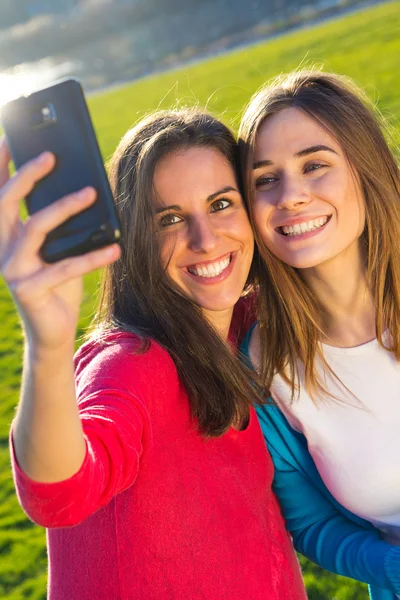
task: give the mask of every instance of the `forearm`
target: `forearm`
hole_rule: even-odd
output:
[[[327,570],[368,583],[380,588],[400,592],[400,586],[399,577],[393,577],[391,571],[397,571],[400,563],[400,548],[392,546],[383,541],[376,530],[364,530],[339,515],[314,524],[299,531],[292,531],[294,543],[296,550]],[[391,567],[387,568],[390,562]]]
[[[85,458],[86,447],[77,405],[75,388],[73,358],[73,345],[69,342],[65,347],[50,352],[36,348],[27,343],[25,349],[21,397],[13,427],[13,441],[17,460],[21,469],[33,480],[47,483],[61,481],[69,478],[79,470]]]

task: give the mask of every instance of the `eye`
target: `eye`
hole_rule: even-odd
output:
[[[231,206],[232,202],[230,200],[221,198],[222,199],[215,200],[211,205],[211,212],[216,212],[224,210],[230,206]]]
[[[305,166],[304,171],[306,173],[316,171],[328,166],[329,165],[327,165],[323,163],[310,163]]]
[[[166,228],[176,224],[182,221],[182,218],[172,213],[168,213],[161,217],[159,221],[159,224],[161,228]]]
[[[256,189],[257,189],[270,186],[277,181],[279,179],[275,176],[270,176],[264,175],[256,179],[255,184]]]

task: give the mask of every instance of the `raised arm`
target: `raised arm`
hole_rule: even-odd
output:
[[[82,276],[87,273],[115,260],[119,255],[119,250],[115,245],[79,257],[69,258],[51,265],[44,263],[40,257],[39,250],[47,233],[73,215],[89,206],[95,199],[95,191],[89,188],[68,196],[35,214],[24,222],[20,220],[20,202],[33,188],[36,182],[47,175],[54,166],[54,156],[47,153],[28,163],[10,179],[8,165],[10,158],[6,144],[3,140],[0,146],[0,267],[2,275],[10,290],[21,317],[25,338],[23,377],[21,397],[13,427],[13,439],[16,458],[24,473],[37,482],[55,482],[69,478],[80,469],[85,458],[86,446],[76,400],[73,363],[74,341],[82,293]]]
[[[330,571],[400,594],[400,547],[390,545],[382,540],[377,530],[371,525],[355,517],[347,516],[345,509],[340,509],[325,487],[305,447],[296,439],[296,433],[291,430],[277,406],[266,406],[258,409],[258,414],[265,438],[274,463],[275,474],[273,487],[280,503],[287,527],[292,536],[296,550],[323,568]],[[304,465],[311,467],[304,470]]]

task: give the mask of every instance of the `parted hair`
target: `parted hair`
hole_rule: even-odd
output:
[[[154,215],[154,172],[159,161],[168,154],[195,147],[203,147],[216,149],[228,162],[236,174],[238,170],[238,149],[236,141],[230,130],[213,116],[197,109],[183,109],[158,112],[145,118],[124,136],[112,157],[109,175],[122,227],[121,258],[105,269],[99,312],[95,322],[103,333],[115,328],[136,333],[142,340],[141,352],[146,352],[153,339],[169,352],[174,361],[181,380],[188,394],[192,416],[197,420],[199,429],[205,436],[219,436],[233,424],[241,426],[247,422],[250,402],[257,399],[257,393],[251,382],[250,372],[239,360],[229,346],[203,316],[200,308],[171,280],[161,262],[159,232]]]
[[[255,94],[245,111],[240,127],[239,136],[242,176],[251,219],[254,191],[251,177],[255,144],[260,125],[272,115],[291,107],[302,110],[328,131],[340,145],[353,172],[360,182],[366,208],[366,224],[360,240],[365,247],[367,278],[376,308],[376,336],[380,346],[385,347],[382,336],[387,328],[391,335],[389,350],[400,360],[400,187],[399,166],[387,140],[390,135],[381,116],[363,92],[349,78],[316,70],[297,71],[279,77]],[[316,356],[327,366],[322,354],[320,341],[323,333],[323,310],[297,269],[285,264],[267,249],[255,227],[258,250],[255,260],[256,280],[260,290],[259,309],[261,344],[261,380],[269,389],[274,375],[279,372],[291,386],[293,401],[299,380],[298,361],[304,364],[305,384],[312,398],[327,392],[316,371]]]

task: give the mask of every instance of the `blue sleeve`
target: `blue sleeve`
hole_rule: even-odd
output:
[[[272,445],[268,444],[275,468],[274,490],[279,500],[288,529],[291,533],[296,550],[326,570],[358,580],[380,588],[388,589],[400,595],[400,547],[391,545],[383,541],[375,528],[367,529],[347,518],[320,490],[313,481],[282,458]]]

